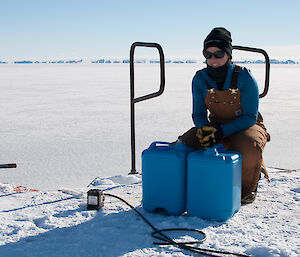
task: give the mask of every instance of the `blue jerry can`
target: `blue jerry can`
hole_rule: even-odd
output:
[[[176,215],[180,215],[185,211],[186,193],[186,160],[187,155],[192,149],[182,144],[178,144],[174,146],[170,143],[164,142],[155,142],[150,145],[150,147],[142,152],[142,174],[143,196],[142,204],[144,209],[147,211],[152,212],[159,208],[166,210],[169,214]]]
[[[199,150],[189,154],[187,162],[187,198],[186,207],[188,215],[200,217],[206,219],[211,219],[219,221],[225,221],[234,215],[239,209],[241,205],[241,192],[242,170],[242,158],[239,153],[225,150],[221,144],[215,147],[206,149],[205,151]]]

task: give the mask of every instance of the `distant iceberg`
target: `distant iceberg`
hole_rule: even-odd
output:
[[[6,64],[10,63],[17,64],[39,64],[43,63],[43,64],[47,63],[52,64],[60,64],[64,63],[68,64],[85,63],[101,64],[120,63],[127,64],[131,63],[129,59],[115,58],[110,58],[106,59],[102,57],[101,59],[87,60],[80,59],[62,60],[47,60],[49,61],[43,60],[24,60],[18,61],[20,60],[10,61],[0,61],[0,64]],[[164,61],[167,65],[169,63],[180,64],[188,64],[205,63],[204,59],[173,58],[170,58]],[[264,64],[266,60],[258,59],[233,59],[233,63],[248,64]],[[300,60],[298,59],[294,60],[289,58],[290,59],[270,59],[270,64],[300,64]],[[155,64],[160,63],[160,59],[154,59],[140,58],[133,61],[136,63],[149,64]]]

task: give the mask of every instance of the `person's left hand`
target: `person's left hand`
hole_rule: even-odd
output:
[[[205,135],[200,138],[201,137],[198,137],[202,148],[205,149],[219,143],[223,138],[223,131],[221,127],[219,126],[208,126],[206,125],[201,128],[202,135]]]

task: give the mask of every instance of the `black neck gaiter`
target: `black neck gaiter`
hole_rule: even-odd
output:
[[[218,87],[219,90],[223,90],[222,89],[227,76],[228,70],[229,65],[232,63],[230,59],[229,59],[227,63],[222,66],[218,67],[219,68],[214,68],[211,66],[207,65],[207,71],[208,75],[211,79],[217,83]]]

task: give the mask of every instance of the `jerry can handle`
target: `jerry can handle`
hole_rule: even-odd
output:
[[[159,150],[165,150],[169,149],[172,145],[172,143],[161,141],[156,141],[152,143],[149,148],[155,148]],[[156,147],[159,145],[163,146],[165,147]]]
[[[226,150],[222,144],[219,144],[215,145],[213,147],[207,148],[204,152],[205,155],[213,156],[217,156],[221,153],[224,153]]]

